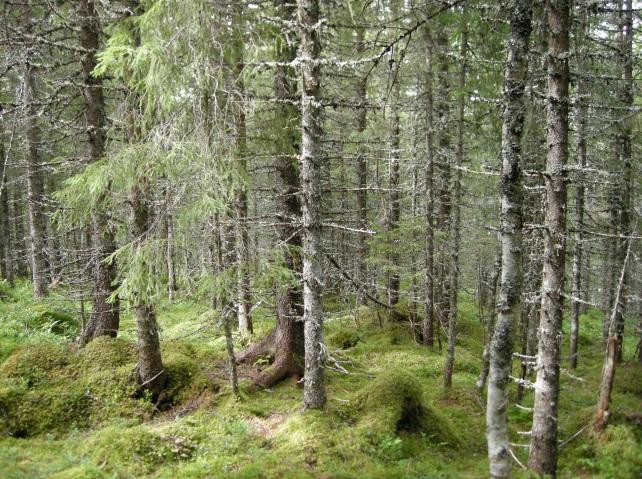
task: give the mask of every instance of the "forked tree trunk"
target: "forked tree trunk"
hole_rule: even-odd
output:
[[[491,478],[511,478],[512,462],[509,448],[510,438],[508,424],[509,388],[516,326],[521,316],[522,266],[523,190],[521,158],[521,148],[524,123],[524,110],[523,99],[528,69],[528,57],[532,15],[532,0],[514,0],[510,14],[510,36],[507,42],[507,57],[505,67],[503,91],[502,138],[501,154],[502,166],[500,185],[501,197],[501,277],[498,304],[498,315],[490,345],[490,360],[486,415],[489,465]]]
[[[565,257],[566,195],[565,171],[568,155],[568,117],[569,85],[568,55],[569,47],[569,22],[570,0],[550,0],[547,4],[548,38],[547,151],[545,180],[546,200],[544,240],[544,259],[537,367],[537,378],[535,384],[535,396],[529,460],[529,468],[542,475],[556,476],[560,356],[560,345],[559,336],[561,335]]]
[[[298,19],[300,32],[302,83],[303,89],[301,93],[301,150],[300,159],[302,195],[303,287],[305,345],[304,406],[307,409],[319,409],[324,407],[326,400],[324,373],[325,347],[323,340],[323,311],[322,296],[323,286],[321,228],[321,196],[320,181],[322,122],[319,91],[320,87],[320,67],[318,61],[320,52],[319,25],[319,0],[298,0]]]
[[[298,196],[300,185],[298,162],[299,145],[297,131],[300,116],[296,101],[298,97],[297,92],[296,76],[292,67],[288,66],[296,57],[296,45],[279,36],[275,41],[277,59],[281,64],[277,66],[274,84],[274,91],[277,102],[274,124],[280,135],[277,141],[278,150],[274,160],[277,177],[276,186],[277,190],[276,198],[277,208],[276,221],[278,228],[279,241],[283,246],[283,264],[295,278],[302,278],[301,237],[298,226],[301,216],[301,209]],[[304,354],[303,300],[301,287],[295,284],[277,286],[276,297],[276,320],[275,331],[258,343],[251,346],[237,356],[238,362],[250,362],[265,354],[274,354],[274,362],[254,378],[254,383],[261,387],[269,387],[290,376],[298,380],[303,376]],[[296,19],[296,5],[288,0],[274,0],[274,4],[280,18],[286,23],[293,23]]]

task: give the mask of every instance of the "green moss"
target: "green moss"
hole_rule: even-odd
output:
[[[112,338],[107,336],[103,336],[95,339],[88,343],[83,349],[79,351],[79,366],[83,372],[90,372],[120,367],[127,364],[135,364],[137,360],[136,345],[132,342],[119,338]]]
[[[34,390],[19,385],[0,388],[0,430],[9,436],[23,437],[45,433],[58,432],[87,427],[91,398],[82,391],[62,386]]]
[[[61,311],[51,310],[47,310],[35,314],[29,322],[28,326],[32,329],[38,329],[69,338],[74,338],[80,333],[80,325],[78,320],[71,315]]]
[[[74,359],[68,347],[55,343],[40,343],[34,345],[24,346],[14,351],[5,361],[0,367],[0,377],[13,378],[18,378],[26,382],[28,386],[33,386],[42,382],[50,379],[68,365]]]
[[[349,349],[355,346],[361,339],[359,333],[356,331],[347,329],[343,329],[336,332],[328,337],[328,342],[332,345],[339,349],[344,350]]]
[[[461,441],[454,432],[448,420],[433,408],[425,403],[423,391],[421,384],[414,375],[406,371],[400,370],[393,370],[382,375],[357,394],[356,403],[357,408],[362,415],[358,423],[360,429],[374,441],[381,441],[391,437],[403,431],[413,433],[421,433],[426,435],[434,441],[452,446],[461,446]]]
[[[143,426],[138,426],[127,428],[112,426],[99,431],[87,441],[85,449],[93,461],[104,466],[105,470],[112,472],[126,471],[130,475],[137,477],[151,472],[162,464],[190,458],[193,454],[196,447],[188,440],[181,437],[163,436]]]
[[[61,471],[50,476],[50,479],[102,479],[107,477],[100,468],[92,464],[86,464],[88,465],[77,466]]]

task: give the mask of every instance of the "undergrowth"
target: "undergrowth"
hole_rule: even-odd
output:
[[[225,344],[204,306],[187,301],[162,307],[159,313],[164,361],[170,377],[165,410],[159,410],[146,398],[136,398],[136,350],[132,319],[124,316],[119,339],[99,338],[80,350],[72,341],[81,326],[77,305],[57,295],[40,302],[30,296],[27,282],[12,288],[0,285],[0,435],[0,468],[3,478],[194,478],[217,477],[246,478],[473,478],[486,476],[484,400],[475,390],[485,333],[471,298],[462,294],[453,388],[446,392],[441,385],[445,354],[420,345],[418,334],[383,311],[363,307],[353,310],[334,300],[326,322],[330,359],[327,372],[328,406],[324,412],[302,412],[300,386],[290,381],[234,399],[229,392],[224,368]],[[618,369],[613,400],[612,424],[602,437],[594,437],[586,426],[591,422],[601,364],[601,316],[592,309],[582,316],[579,368],[571,374],[563,370],[559,425],[562,442],[559,477],[638,478],[642,467],[641,430],[629,418],[639,411],[642,395],[642,371],[638,365],[626,364]],[[517,432],[530,429],[530,413],[512,405],[509,412],[514,442],[526,442]],[[255,310],[256,337],[268,332],[273,321],[268,310]],[[530,392],[521,403],[528,408],[533,403]],[[237,349],[248,343],[246,338],[237,337]],[[517,450],[518,459],[526,460],[523,450]],[[517,468],[516,477],[529,477]],[[398,314],[408,314],[404,304]]]

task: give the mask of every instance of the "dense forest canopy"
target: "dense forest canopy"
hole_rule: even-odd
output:
[[[587,477],[638,478],[642,472],[642,192],[640,67],[642,3],[636,0],[264,0],[2,0],[0,30],[0,464],[7,477]]]

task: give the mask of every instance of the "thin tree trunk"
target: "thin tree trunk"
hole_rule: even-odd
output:
[[[425,28],[423,32],[426,45],[426,76],[424,84],[426,103],[426,156],[425,179],[425,195],[426,203],[425,207],[426,225],[425,234],[426,238],[425,247],[425,316],[423,324],[423,343],[434,350],[434,219],[434,188],[433,184],[434,168],[434,127],[433,83],[434,79],[433,70],[433,41],[429,29]]]
[[[399,301],[400,288],[399,257],[397,243],[398,230],[401,212],[399,191],[400,149],[400,118],[399,109],[400,85],[397,72],[390,72],[394,82],[391,88],[391,118],[389,142],[390,146],[388,165],[388,199],[386,221],[386,226],[388,238],[388,266],[387,281],[388,307],[394,307]],[[396,69],[401,66],[395,61]]]
[[[498,281],[501,271],[501,248],[497,254],[494,262],[493,269],[490,280],[490,290],[488,294],[488,301],[489,305],[487,331],[486,335],[487,339],[482,356],[482,365],[479,378],[476,384],[477,389],[481,392],[485,387],[490,369],[490,344],[494,333],[495,323],[497,292],[497,287]]]
[[[624,307],[623,295],[624,293],[628,262],[631,250],[631,239],[629,239],[628,244],[623,261],[622,268],[618,285],[614,300],[613,310],[609,318],[608,337],[602,372],[599,392],[599,396],[594,424],[594,430],[597,432],[603,432],[608,423],[610,411],[610,402],[617,363],[618,345],[617,327],[618,311]]]
[[[450,234],[450,269],[449,273],[450,283],[450,300],[448,320],[448,333],[447,354],[444,373],[444,384],[446,388],[451,388],[455,357],[456,329],[458,311],[459,267],[459,258],[461,238],[461,209],[460,205],[461,193],[461,169],[465,155],[464,146],[465,112],[466,61],[468,45],[468,28],[466,16],[466,8],[462,13],[464,23],[462,33],[460,53],[460,62],[458,112],[458,132],[455,171],[453,177]]]
[[[234,93],[237,97],[237,104],[235,108],[236,150],[238,175],[241,182],[236,191],[236,242],[237,276],[237,304],[238,326],[240,334],[253,334],[253,327],[250,309],[251,305],[251,291],[249,267],[248,199],[247,188],[247,140],[245,106],[245,87],[243,79],[244,61],[244,24],[242,7],[240,3],[235,6],[233,25],[233,70],[235,91]]]
[[[167,234],[166,237],[167,244],[166,245],[166,257],[168,280],[168,298],[170,302],[174,300],[177,289],[176,272],[175,268],[174,245],[175,240],[174,237],[174,224],[172,215],[168,215],[166,219]]]
[[[35,104],[35,80],[31,54],[27,51],[25,55],[22,76],[22,104],[24,120],[27,191],[27,198],[30,238],[30,254],[33,289],[34,296],[40,298],[48,295],[47,266],[45,252],[46,219],[43,209],[44,192],[39,151],[39,134],[37,122],[38,115]],[[24,16],[23,20],[27,35],[31,34],[32,13],[31,7],[28,3],[24,8]]]
[[[511,478],[512,462],[509,447],[510,439],[508,423],[509,388],[516,326],[521,314],[522,268],[523,188],[521,162],[521,148],[524,123],[524,110],[523,99],[528,69],[528,56],[532,14],[532,0],[515,0],[510,16],[511,33],[507,43],[507,55],[503,85],[502,168],[500,184],[501,201],[501,277],[498,304],[499,310],[490,346],[490,360],[486,416],[489,465],[491,478]]]
[[[323,340],[323,312],[322,295],[323,285],[321,231],[321,201],[320,178],[322,125],[319,90],[320,84],[320,67],[317,61],[320,53],[319,24],[319,0],[298,0],[298,17],[300,32],[302,81],[303,89],[301,97],[301,152],[300,159],[302,194],[303,288],[304,313],[305,349],[304,404],[305,409],[319,409],[324,407],[326,400],[324,373],[325,351]]]
[[[555,476],[557,465],[557,417],[559,392],[560,346],[559,337],[561,333],[565,260],[566,190],[564,171],[568,156],[568,127],[569,73],[568,66],[570,1],[566,0],[549,0],[547,5],[548,35],[547,151],[545,183],[546,199],[544,242],[545,246],[544,257],[541,310],[534,408],[529,460],[529,467],[539,474]]]
[[[631,236],[632,179],[633,175],[632,166],[633,159],[632,140],[632,130],[629,122],[624,121],[618,136],[620,141],[621,152],[621,173],[620,202],[619,206],[620,214],[620,231],[622,235],[618,245],[618,258],[621,263],[628,254],[624,236]],[[633,23],[632,0],[620,0],[620,8],[620,48],[623,71],[622,88],[620,92],[621,100],[625,107],[632,109],[634,100],[633,85]],[[620,303],[616,309],[615,325],[617,338],[617,348],[616,361],[620,364],[623,360],[625,313],[627,305],[629,278],[629,273],[625,270],[621,283],[621,291],[618,299]]]
[[[358,219],[359,228],[363,230],[368,230],[368,206],[367,202],[368,172],[368,160],[363,135],[367,127],[367,112],[366,107],[368,78],[365,74],[358,79],[356,89],[357,101],[361,107],[357,110],[356,123],[356,129],[358,134],[359,148],[357,155],[357,170],[358,184],[357,197]],[[362,305],[366,304],[366,297],[364,292],[368,291],[368,274],[367,259],[369,248],[364,234],[358,234],[358,274],[357,278],[364,287],[357,289],[357,300],[358,304]],[[361,27],[356,27],[357,37],[357,51],[362,52],[365,47],[364,43],[365,29]]]
[[[6,160],[3,140],[0,137],[0,161],[2,164],[2,179],[3,183],[0,186],[0,211],[1,223],[0,240],[2,248],[2,255],[0,258],[3,278],[8,282],[10,286],[14,285],[13,245],[11,234],[11,223],[9,203],[9,194],[8,167]]]

